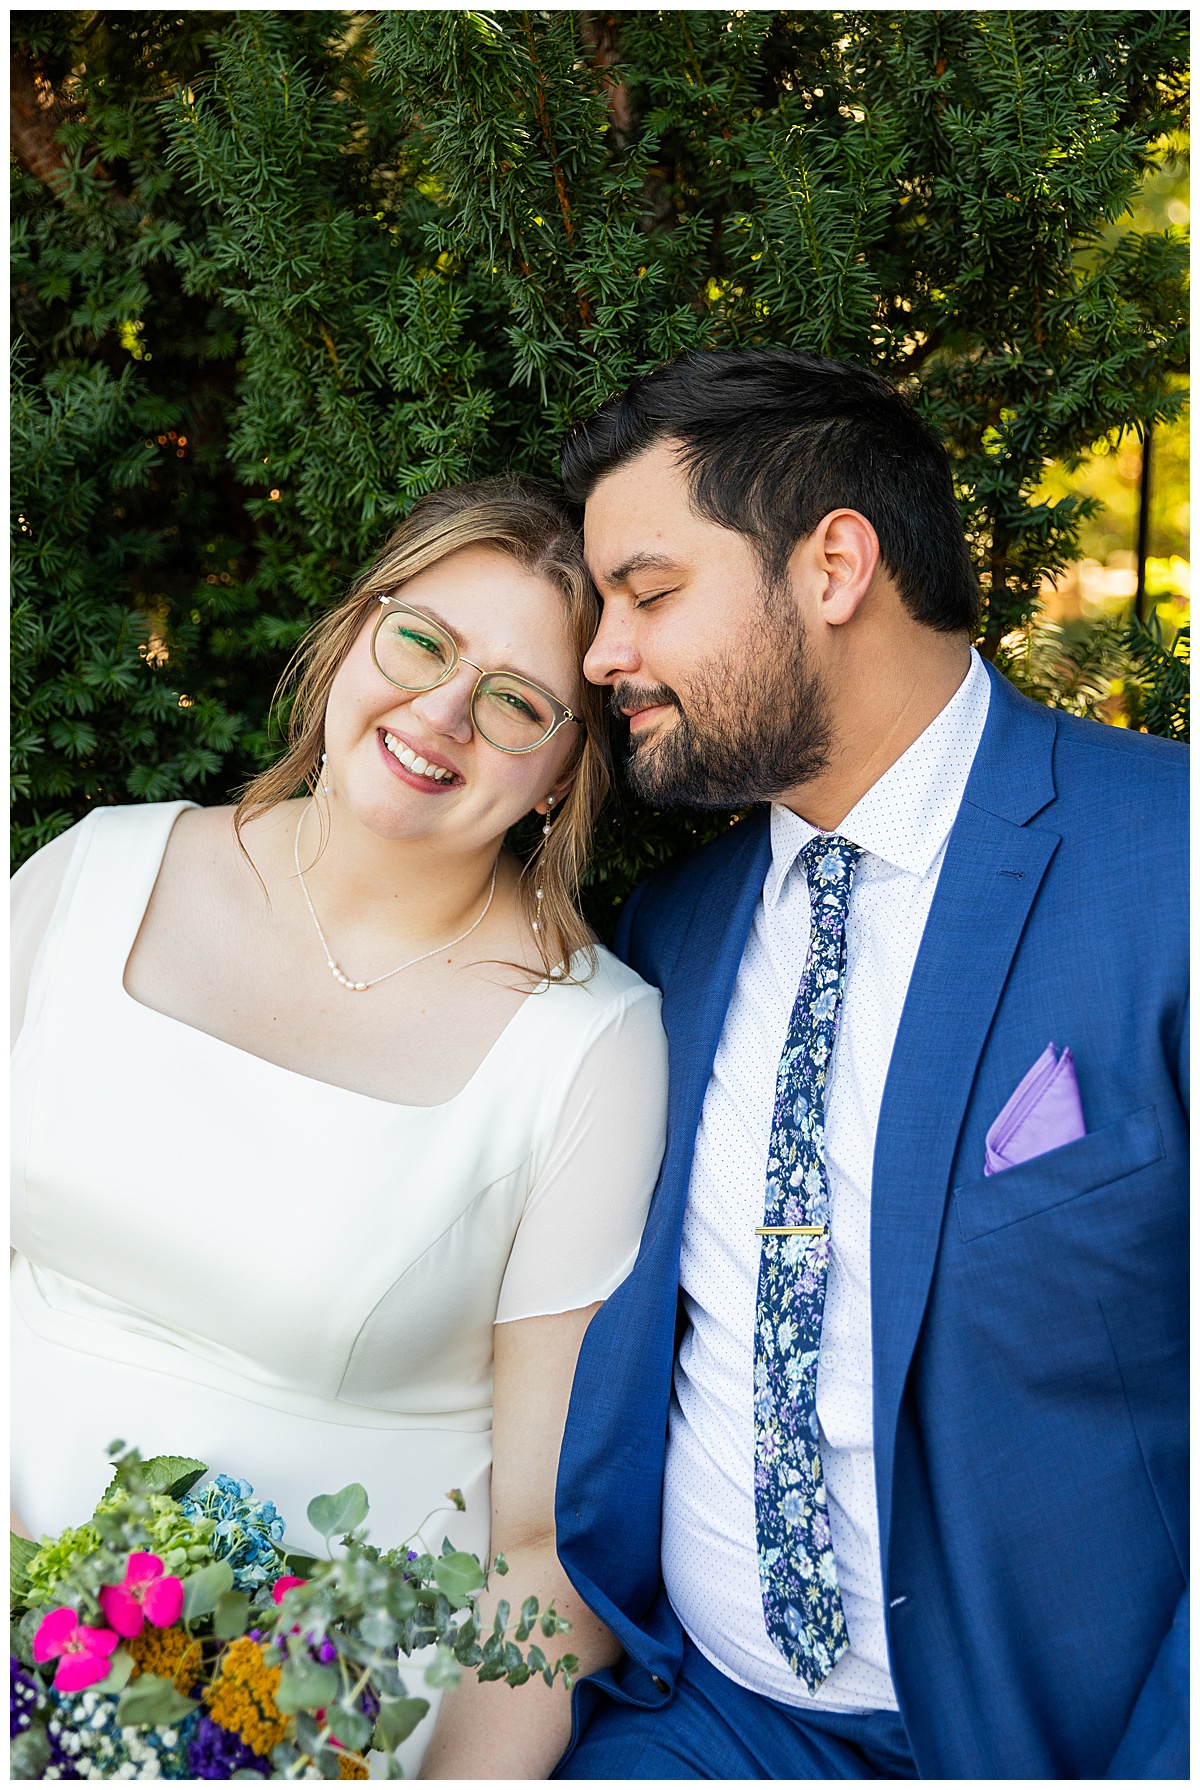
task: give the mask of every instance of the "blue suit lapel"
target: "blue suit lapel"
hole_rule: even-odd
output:
[[[958,818],[952,831],[895,1042],[881,1106],[873,1170],[871,1240],[875,1460],[883,1562],[888,1562],[893,1454],[900,1402],[929,1293],[955,1153],[981,1054],[1022,932],[1060,835],[1026,823],[1053,800],[1052,756],[1056,725],[1050,712],[1025,701],[994,671],[988,719]]]
[[[670,1046],[668,1125],[666,1152],[654,1218],[673,1233],[677,1252],[695,1143],[704,1097],[736,977],[771,855],[769,818],[764,814],[740,823],[737,848],[717,863],[692,913],[675,966],[664,987],[662,1015]]]

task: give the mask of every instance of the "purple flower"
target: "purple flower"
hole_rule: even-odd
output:
[[[204,1714],[188,1747],[188,1770],[192,1777],[211,1780],[229,1780],[236,1771],[252,1771],[263,1777],[270,1777],[271,1761],[249,1748],[238,1735],[224,1728]]]
[[[32,1675],[25,1670],[17,1659],[10,1655],[10,1739],[14,1739],[29,1727],[38,1698],[38,1690]]]
[[[31,1725],[39,1696],[38,1683],[14,1656],[10,1656],[10,1740],[15,1739]],[[62,1749],[58,1735],[51,1728],[46,1732],[51,1752],[47,1764],[57,1779],[78,1780],[79,1773],[69,1755]]]

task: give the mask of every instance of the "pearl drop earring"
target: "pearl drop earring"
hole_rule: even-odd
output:
[[[327,754],[323,752],[321,756],[321,762],[320,785],[322,792],[328,795],[330,787],[327,781]]]
[[[544,890],[539,886],[536,890],[536,916],[532,924],[532,930],[536,933],[540,933],[542,929],[542,907],[544,896]],[[551,834],[550,816],[549,811],[554,805],[555,799],[552,795],[547,798],[548,810],[546,820],[542,830],[543,840]],[[542,850],[546,850],[544,844]]]

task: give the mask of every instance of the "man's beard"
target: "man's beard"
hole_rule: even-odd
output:
[[[713,660],[697,677],[684,698],[666,686],[640,686],[625,680],[613,688],[612,701],[616,711],[665,704],[676,708],[678,720],[665,726],[659,739],[642,743],[632,737],[627,770],[635,792],[647,802],[713,808],[737,808],[774,798],[817,775],[828,763],[831,734],[827,693],[818,673],[808,665],[802,625],[765,591],[754,652],[737,661]]]

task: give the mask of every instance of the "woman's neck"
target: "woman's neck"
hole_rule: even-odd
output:
[[[495,869],[497,904],[515,888],[518,870],[500,857],[502,840],[455,851],[442,842],[384,840],[360,824],[335,799],[327,804],[319,798],[301,811],[295,803],[275,811],[280,822],[268,847],[275,870],[295,885],[298,829],[298,858],[305,885],[323,926],[360,934],[381,934],[416,948],[455,938],[479,918],[488,897]]]

